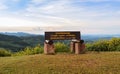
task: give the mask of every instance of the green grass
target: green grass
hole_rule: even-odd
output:
[[[120,52],[103,52],[99,53],[95,52],[97,53],[89,53],[77,55],[74,54],[62,53],[54,55],[46,55],[42,54],[26,56],[22,56],[4,57],[0,57],[0,74],[120,74]]]

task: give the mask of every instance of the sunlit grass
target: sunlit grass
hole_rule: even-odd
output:
[[[5,57],[0,57],[0,74],[120,74],[120,52],[109,52],[91,53],[92,52],[84,54],[77,55],[73,54],[63,53],[52,55],[46,55],[42,54],[36,55],[25,56]]]

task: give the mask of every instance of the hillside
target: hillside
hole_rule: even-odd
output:
[[[38,44],[39,44],[43,45],[44,41],[44,36],[40,35],[32,36],[24,36],[20,37],[8,35],[0,34],[0,48],[2,48],[13,51],[14,52],[19,51],[23,49],[28,46],[33,47]]]
[[[102,52],[100,53],[88,53],[79,55],[63,53],[59,54],[51,55],[46,55],[42,54],[36,55],[25,56],[9,57],[0,57],[0,74],[120,74],[120,52]]]
[[[30,44],[24,41],[22,41],[24,40],[20,38],[15,36],[11,36],[0,34],[0,48],[4,48],[8,50],[14,51],[15,52],[20,50],[26,47],[26,46],[30,46]]]
[[[43,45],[44,43],[44,36],[42,35],[37,35],[33,36],[28,36],[20,37],[22,40],[28,43],[32,46],[34,46],[38,44]]]

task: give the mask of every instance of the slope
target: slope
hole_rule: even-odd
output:
[[[26,46],[30,46],[29,45],[27,42],[23,41],[24,40],[20,38],[15,36],[11,36],[0,34],[0,48],[4,48],[8,50],[14,51],[15,52],[20,50],[26,47]]]

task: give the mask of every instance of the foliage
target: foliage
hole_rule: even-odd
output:
[[[0,57],[9,56],[11,56],[11,52],[5,49],[1,48],[0,49]]]
[[[113,39],[109,40],[109,50],[113,51],[120,50],[119,48],[120,44],[120,38],[111,38]]]
[[[44,48],[42,46],[41,47],[39,43],[35,48],[34,46],[33,53],[36,54],[43,53],[44,52]]]
[[[69,52],[69,46],[62,42],[56,42],[55,45],[55,52]]]
[[[91,51],[91,50],[94,51],[120,51],[120,38],[113,38],[109,40],[100,40],[93,43],[89,43],[85,45],[88,46],[86,48]]]
[[[41,47],[39,43],[37,46],[33,47],[27,47],[24,49],[22,50],[24,51],[20,51],[13,54],[15,56],[28,55],[30,55],[42,53],[44,52],[44,49],[42,45]],[[69,51],[69,46],[64,43],[58,42],[56,42],[55,45],[55,52],[69,52],[70,50]]]
[[[16,56],[25,55],[31,55],[36,54],[43,53],[43,47],[40,46],[40,44],[36,45],[38,46],[32,47],[27,47],[22,51],[17,52],[14,54],[12,55],[18,55]]]
[[[116,47],[118,52],[119,51],[120,51],[120,45]]]

